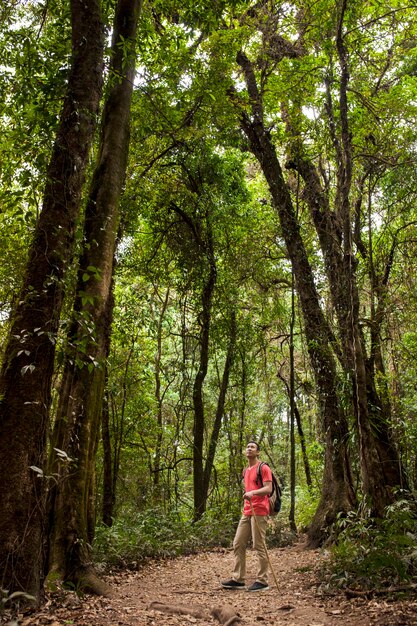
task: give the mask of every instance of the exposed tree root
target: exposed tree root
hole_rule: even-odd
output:
[[[149,608],[170,614],[190,615],[196,618],[203,619],[210,619],[211,616],[216,618],[223,626],[236,626],[241,620],[240,616],[236,614],[234,608],[228,605],[224,605],[220,607],[212,607],[209,615],[207,612],[196,607],[187,607],[180,605],[166,604],[155,601],[150,603]]]
[[[406,585],[391,586],[386,588],[380,589],[375,589],[364,591],[355,590],[348,588],[345,591],[345,595],[350,598],[358,597],[362,597],[369,598],[373,596],[381,596],[388,595],[392,593],[398,593],[406,591],[415,591],[417,588],[417,584],[410,583]]]
[[[65,582],[73,584],[75,588],[87,593],[90,593],[99,596],[105,596],[110,597],[112,593],[111,587],[100,578],[91,566],[78,567],[72,574],[70,578],[67,578]]]
[[[170,604],[166,604],[156,601],[150,602],[149,608],[155,610],[165,613],[171,614],[190,615],[197,618],[202,619],[209,619],[210,615],[205,611],[198,608],[188,607],[182,605]]]
[[[211,615],[217,619],[224,626],[234,626],[241,621],[240,616],[236,614],[234,608],[227,605],[223,605],[223,607],[213,607],[211,610]]]

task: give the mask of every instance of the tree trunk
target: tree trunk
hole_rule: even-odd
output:
[[[308,458],[305,437],[300,413],[296,402],[294,402],[294,414],[297,426],[297,429],[299,437],[306,479],[306,483],[310,492],[312,489],[312,485],[311,470]],[[287,392],[289,399],[290,397],[290,386],[287,381],[280,372],[278,375],[285,385]]]
[[[214,463],[215,454],[219,435],[223,417],[227,392],[229,384],[229,380],[234,356],[236,340],[236,313],[232,310],[230,321],[230,335],[229,342],[218,399],[215,419],[210,439],[206,462],[204,468],[203,491],[203,497],[204,505],[206,506],[209,490],[211,476]]]
[[[130,106],[134,75],[134,47],[140,4],[140,0],[119,0],[116,10],[113,36],[109,94],[104,107],[99,154],[86,211],[84,234],[85,246],[80,262],[73,331],[70,341],[71,350],[66,361],[57,424],[60,439],[55,447],[65,450],[73,460],[71,467],[61,478],[55,499],[51,546],[50,569],[77,586],[99,594],[105,593],[109,590],[96,576],[91,566],[89,519],[93,485],[90,479],[95,460],[96,446],[100,423],[105,381],[105,364],[109,349],[112,311],[113,307],[112,282],[116,241],[119,225],[119,202],[125,177],[129,140]],[[66,427],[60,427],[63,420]]]
[[[337,214],[330,211],[328,199],[321,186],[318,174],[312,163],[302,156],[302,146],[292,146],[293,157],[287,166],[298,171],[306,184],[303,196],[307,203],[316,229],[325,261],[326,271],[331,289],[333,304],[336,314],[342,348],[341,364],[352,382],[352,398],[360,440],[359,451],[363,486],[374,514],[382,516],[385,508],[393,499],[392,487],[406,486],[400,460],[389,429],[390,413],[389,402],[382,402],[376,388],[373,360],[366,358],[365,340],[361,332],[359,322],[359,296],[355,273],[357,261],[350,249],[344,254],[341,245],[349,235],[344,232],[348,227],[343,228]],[[372,334],[371,349],[375,347],[375,329]],[[342,214],[349,213],[348,209],[344,208]]]
[[[202,300],[200,344],[200,358],[198,371],[195,378],[193,388],[194,424],[193,455],[194,508],[194,520],[200,519],[205,510],[206,503],[204,489],[204,472],[203,459],[205,420],[205,416],[203,396],[203,384],[208,370],[209,354],[209,341],[211,318],[212,299],[216,280],[216,268],[213,260],[210,264],[209,274],[203,289]]]
[[[290,507],[289,520],[291,529],[295,534],[297,531],[295,517],[295,501],[296,479],[295,439],[295,378],[294,355],[294,336],[295,314],[295,290],[294,271],[292,271],[291,286],[291,307],[290,330],[290,343],[289,347],[290,359],[290,383],[289,387],[290,409]]]
[[[110,431],[109,400],[106,392],[103,400],[101,429],[102,435],[103,457],[103,492],[102,515],[102,521],[106,526],[111,527],[113,522],[113,511],[115,499],[114,494],[113,474],[114,470],[112,455],[112,449]],[[107,375],[106,380],[107,383]]]
[[[344,17],[347,10],[347,0],[342,0],[340,5],[336,33],[336,46],[341,70],[339,90],[340,134],[336,203],[336,209],[340,214],[343,236],[343,278],[350,305],[345,314],[347,318],[344,326],[340,329],[346,338],[345,348],[353,384],[353,395],[359,434],[359,447],[362,481],[368,504],[372,515],[383,517],[386,508],[395,498],[393,488],[402,485],[403,477],[397,452],[392,442],[389,427],[389,415],[383,415],[383,406],[377,393],[373,372],[367,367],[365,342],[360,328],[359,317],[360,304],[355,271],[357,263],[353,253],[353,237],[351,220],[350,193],[352,181],[353,161],[352,137],[349,126],[348,105],[349,65],[343,30]],[[333,113],[331,106],[331,93],[329,88],[328,92],[329,114]]]
[[[312,482],[310,465],[308,457],[307,452],[305,437],[302,425],[301,416],[299,411],[297,405],[295,405],[294,410],[297,426],[298,433],[300,441],[300,446],[301,448],[303,461],[307,487],[308,487],[309,491],[312,491]]]
[[[194,521],[199,520],[204,513],[206,504],[204,496],[204,453],[205,413],[203,394],[203,385],[207,374],[209,361],[209,344],[212,309],[212,301],[217,279],[217,270],[215,257],[213,249],[213,238],[211,228],[208,222],[204,238],[202,235],[201,218],[197,217],[194,221],[181,207],[172,202],[171,207],[182,219],[189,229],[202,261],[203,284],[201,296],[201,311],[198,319],[200,328],[199,339],[199,346],[200,350],[198,368],[194,381],[192,394],[194,414],[193,443],[193,476],[194,498]],[[197,193],[201,192],[197,183],[193,183],[193,192]]]
[[[157,403],[157,432],[155,450],[155,458],[153,470],[154,472],[154,487],[157,488],[160,481],[160,472],[162,448],[163,436],[163,399],[164,395],[161,391],[161,370],[162,348],[162,336],[163,322],[168,304],[170,292],[168,287],[163,303],[157,326],[157,349],[155,359],[155,395]]]
[[[93,137],[102,89],[103,49],[103,31],[99,3],[95,0],[86,0],[82,3],[71,0],[72,26],[72,63],[59,127],[48,170],[42,210],[36,227],[17,308],[13,313],[11,331],[7,341],[0,379],[0,499],[2,503],[0,522],[0,579],[10,592],[22,589],[41,600],[44,571],[44,479],[40,480],[37,471],[29,468],[38,467],[40,472],[44,467],[56,338],[63,297],[64,281],[73,250],[75,228],[78,216],[86,165]]]
[[[260,164],[269,187],[273,205],[278,212],[282,233],[293,268],[298,293],[303,314],[308,349],[318,390],[324,432],[326,437],[326,451],[322,497],[309,531],[309,536],[312,543],[319,543],[325,536],[325,530],[335,520],[338,513],[344,513],[351,509],[355,502],[351,479],[350,465],[346,449],[348,431],[345,417],[340,408],[336,368],[330,345],[335,343],[321,310],[312,272],[302,239],[289,192],[284,180],[281,168],[269,134],[264,126],[262,104],[255,77],[250,61],[243,53],[239,53],[237,59],[243,70],[252,106],[252,121],[246,113],[241,113],[241,126],[249,141],[250,147]]]

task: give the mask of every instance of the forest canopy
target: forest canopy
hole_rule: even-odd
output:
[[[283,510],[270,531],[270,541],[287,541],[305,530],[312,546],[352,533],[367,524],[379,539],[406,561],[415,545],[415,493],[417,477],[416,277],[417,173],[417,23],[414,3],[403,0],[292,2],[253,1],[193,2],[7,0],[0,10],[0,218],[3,243],[0,250],[0,500],[0,565],[2,589],[28,594],[41,603],[47,574],[98,593],[107,592],[93,562],[228,544],[241,504],[242,453],[248,439],[256,439],[284,489]],[[413,575],[411,560],[403,576]]]

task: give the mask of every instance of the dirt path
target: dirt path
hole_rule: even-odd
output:
[[[137,571],[119,573],[109,580],[115,590],[111,599],[87,597],[80,601],[74,593],[51,594],[45,608],[35,615],[21,619],[18,623],[23,626],[109,626],[189,626],[214,626],[220,622],[208,616],[213,606],[230,605],[240,616],[242,626],[369,626],[394,626],[417,624],[417,599],[399,602],[389,602],[385,599],[346,598],[343,594],[330,595],[320,588],[316,568],[323,557],[320,551],[304,550],[302,543],[291,547],[270,550],[270,558],[279,583],[278,591],[271,575],[269,591],[257,593],[249,593],[245,591],[223,590],[219,581],[230,576],[233,558],[231,551],[219,551],[194,555],[177,559],[147,563]],[[149,608],[151,601],[197,609],[206,612],[207,616],[202,619],[188,615],[168,614]],[[256,554],[248,551],[248,582],[253,581],[256,568]]]

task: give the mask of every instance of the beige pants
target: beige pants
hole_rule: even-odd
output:
[[[256,524],[254,516],[248,516],[242,515],[236,533],[233,544],[235,559],[235,563],[234,570],[232,575],[233,579],[239,582],[245,582],[246,572],[246,550],[249,539],[252,537],[253,547],[257,553],[259,562],[258,570],[256,580],[267,585],[268,579],[268,559],[265,544],[265,540],[268,516],[256,516],[257,523]]]

